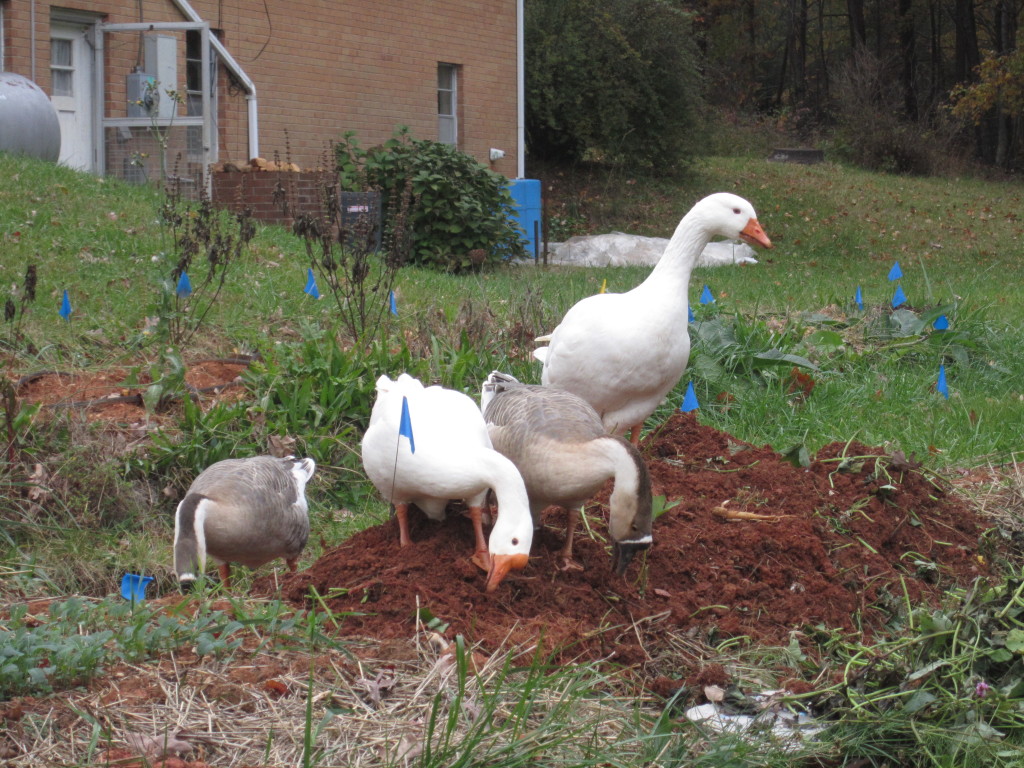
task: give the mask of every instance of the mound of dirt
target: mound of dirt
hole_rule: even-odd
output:
[[[677,414],[642,446],[650,467],[655,494],[677,502],[654,522],[654,545],[645,558],[638,556],[623,580],[611,573],[609,550],[604,539],[608,486],[588,507],[594,537],[578,532],[574,555],[584,570],[558,571],[554,563],[564,535],[564,517],[549,512],[535,538],[528,568],[510,575],[493,596],[483,592],[485,574],[471,563],[472,535],[470,521],[457,513],[440,524],[412,514],[412,545],[400,551],[395,521],[362,531],[324,556],[307,570],[286,576],[281,586],[286,599],[313,608],[321,601],[337,614],[345,613],[341,633],[387,638],[407,637],[415,631],[417,610],[423,609],[487,650],[506,641],[558,651],[560,659],[613,657],[624,663],[638,662],[664,629],[695,630],[718,638],[743,635],[768,643],[788,642],[791,630],[811,631],[816,627],[871,633],[886,624],[890,607],[937,600],[943,587],[968,581],[988,569],[978,550],[982,521],[941,482],[902,456],[854,443],[829,445],[807,466],[794,466],[768,446],[756,447],[698,423],[693,415]],[[255,587],[270,592],[273,585],[265,578]]]

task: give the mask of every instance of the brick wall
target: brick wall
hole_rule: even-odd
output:
[[[238,212],[248,207],[255,218],[263,222],[289,226],[297,215],[305,213],[319,215],[322,211],[322,190],[335,182],[334,174],[326,171],[308,171],[294,172],[276,171],[254,172],[221,171],[212,173],[212,200],[216,205]],[[288,208],[284,210],[280,201],[286,201]]]
[[[436,67],[441,62],[459,65],[459,147],[495,171],[514,177],[517,167],[516,0],[450,0],[444,3],[415,0],[387,3],[369,3],[352,0],[311,0],[265,3],[261,0],[192,0],[191,5],[218,32],[220,39],[258,87],[260,155],[272,160],[276,155],[305,167],[318,167],[330,142],[353,130],[364,148],[388,139],[398,125],[407,125],[416,139],[437,139]],[[8,66],[29,75],[29,6],[36,3],[36,82],[49,93],[49,32],[50,2],[30,1],[5,4]],[[219,159],[243,163],[248,161],[246,98],[221,65],[218,87],[220,110],[218,125]],[[108,115],[123,114],[125,69],[137,60],[136,38],[126,33],[107,49]],[[137,0],[76,0],[62,5],[101,14],[106,22],[139,22],[140,10]],[[170,0],[141,0],[141,17],[146,22],[185,20]],[[491,147],[502,149],[506,157],[492,164],[487,156]],[[179,66],[180,89],[184,89],[184,66]]]

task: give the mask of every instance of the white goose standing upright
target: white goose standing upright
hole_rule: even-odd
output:
[[[175,518],[174,565],[180,586],[187,589],[204,570],[207,557],[218,563],[221,580],[225,588],[230,588],[230,563],[237,562],[254,568],[279,557],[284,558],[289,569],[295,572],[298,558],[307,543],[310,529],[305,487],[315,472],[315,462],[308,458],[258,456],[249,458],[223,460],[210,466],[196,477],[177,508]]]
[[[512,462],[493,449],[481,411],[468,395],[438,386],[425,387],[419,381],[403,372],[396,381],[382,375],[377,382],[377,397],[362,444],[362,459],[367,475],[385,499],[394,505],[402,547],[409,545],[408,507],[412,503],[433,520],[443,520],[448,500],[466,500],[476,536],[473,562],[488,571],[487,591],[493,591],[512,568],[525,568],[534,533],[526,490],[521,476]],[[488,541],[483,535],[482,514],[488,490],[494,489],[500,511]],[[412,437],[402,436],[403,397],[407,403]]]
[[[770,248],[771,243],[758,222],[751,203],[731,193],[716,193],[701,200],[683,217],[659,262],[641,284],[625,294],[598,294],[578,301],[549,336],[537,340],[550,342],[533,353],[543,362],[542,384],[567,390],[584,398],[597,410],[607,431],[620,436],[631,430],[631,441],[637,445],[643,421],[650,416],[681,377],[686,368],[690,347],[688,328],[688,288],[693,267],[712,236],[719,235]]]
[[[609,502],[609,532],[612,543],[612,567],[621,576],[637,552],[649,548],[652,541],[652,494],[649,471],[637,449],[622,438],[607,434],[596,411],[581,397],[563,390],[521,383],[509,375],[494,371],[483,385],[481,404],[493,446],[516,464],[526,485],[535,526],[540,524],[540,513],[550,505],[567,509],[566,542],[560,554],[564,567],[572,567],[573,536],[579,517],[578,507],[595,494],[609,478],[614,478],[614,487]]]

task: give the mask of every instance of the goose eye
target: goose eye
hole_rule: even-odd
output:
[[[512,544],[513,546],[517,546],[519,543],[519,542],[518,538],[513,538],[512,540]]]
[[[734,208],[733,211],[734,214],[740,214],[741,212],[739,208]]]

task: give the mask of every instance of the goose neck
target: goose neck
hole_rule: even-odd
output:
[[[692,210],[678,225],[661,258],[654,268],[648,280],[660,284],[670,280],[688,284],[693,269],[699,257],[711,238],[711,234],[706,227],[702,226],[700,220],[692,216]]]

